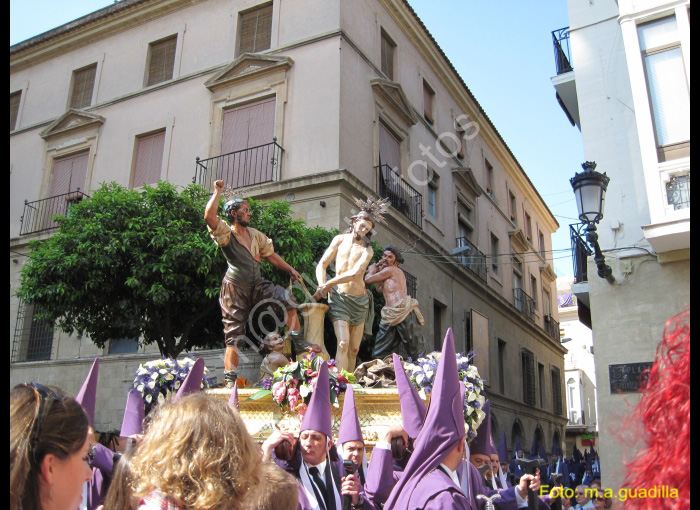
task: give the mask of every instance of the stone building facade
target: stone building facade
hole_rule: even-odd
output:
[[[427,322],[423,330],[430,347],[439,348],[447,327],[453,327],[459,350],[476,350],[476,363],[487,381],[494,417],[494,436],[506,428],[511,448],[517,434],[525,445],[538,433],[549,449],[553,438],[563,442],[566,420],[562,400],[565,349],[560,345],[550,235],[559,225],[491,121],[408,3],[400,0],[317,1],[125,0],[11,47],[11,206],[10,223],[11,277],[11,383],[56,372],[52,381],[74,392],[80,382],[61,378],[66,363],[104,355],[102,384],[124,390],[137,361],[157,356],[136,347],[121,339],[102,351],[88,341],[56,333],[33,361],[25,355],[32,334],[31,305],[18,303],[14,295],[29,240],[51,235],[44,218],[32,227],[27,210],[53,198],[61,207],[107,180],[133,187],[163,179],[182,185],[194,181],[208,186],[219,177],[259,199],[288,199],[297,218],[328,228],[344,228],[355,207],[352,197],[386,195],[392,203],[387,225],[378,226],[374,239],[381,245],[412,246],[404,267]],[[207,351],[204,356],[215,375],[221,376],[221,351]],[[98,427],[117,424],[117,405],[112,415],[98,410]],[[254,379],[256,360],[240,372]]]

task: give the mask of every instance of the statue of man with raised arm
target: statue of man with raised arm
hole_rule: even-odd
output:
[[[296,309],[298,305],[289,291],[261,277],[261,260],[264,259],[277,268],[288,273],[293,281],[302,281],[299,273],[274,252],[272,240],[262,233],[250,227],[250,205],[245,198],[236,198],[228,201],[224,206],[224,213],[231,225],[217,215],[219,200],[224,187],[224,182],[218,179],[214,184],[214,192],[206,206],[204,216],[211,236],[223,252],[228,264],[227,272],[223,279],[219,298],[222,314],[226,346],[224,358],[224,378],[227,386],[232,387],[236,380],[239,360],[238,349],[245,338],[246,324],[250,314],[256,304],[264,300],[274,302],[286,311],[286,323],[289,335],[297,351],[321,352],[320,346],[306,342],[303,337]]]

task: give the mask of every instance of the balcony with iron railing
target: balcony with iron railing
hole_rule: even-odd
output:
[[[587,282],[587,257],[594,254],[581,234],[582,229],[586,226],[582,223],[570,225],[570,232],[572,251],[573,266],[575,283]]]
[[[195,174],[191,182],[202,185],[205,189],[210,190],[216,180],[223,180],[226,186],[236,189],[242,187],[280,180],[281,172],[281,163],[284,150],[274,137],[271,143],[261,145],[202,160],[197,156]]]
[[[573,71],[573,68],[571,62],[570,39],[569,34],[569,27],[565,27],[560,29],[552,31],[552,35],[557,76],[563,74]]]
[[[80,188],[75,189],[77,190],[66,193],[31,202],[25,200],[23,214],[20,220],[21,225],[20,230],[20,236],[33,234],[58,228],[58,224],[54,219],[55,216],[67,216],[71,206],[84,198],[89,198],[89,196],[80,191]]]
[[[380,198],[388,198],[392,206],[421,229],[423,216],[422,201],[422,194],[416,190],[388,165],[385,164],[376,166],[378,184],[377,188]]]
[[[561,338],[561,334],[559,324],[551,315],[544,315],[544,329],[547,334],[556,341],[560,342]]]
[[[527,294],[520,288],[513,289],[514,299],[514,305],[517,309],[523,313],[529,318],[534,321],[534,314],[535,304],[534,299]]]
[[[466,267],[480,277],[483,281],[487,281],[487,273],[486,256],[481,252],[465,237],[458,237],[456,240],[457,249],[453,253],[457,253],[457,259],[461,265]]]

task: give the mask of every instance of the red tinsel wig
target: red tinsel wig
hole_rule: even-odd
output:
[[[665,499],[631,498],[626,501],[625,509],[690,509],[690,312],[689,308],[669,320],[666,325],[663,339],[657,348],[656,359],[649,373],[646,387],[632,418],[642,423],[647,447],[629,464],[625,487],[628,492],[662,486],[678,490],[678,497]]]

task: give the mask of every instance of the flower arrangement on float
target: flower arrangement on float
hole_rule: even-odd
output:
[[[271,394],[274,402],[282,408],[288,407],[291,412],[297,413],[302,418],[318,380],[318,372],[323,361],[328,364],[331,403],[338,408],[338,395],[345,392],[348,384],[355,384],[355,376],[343,369],[338,369],[336,360],[325,361],[313,353],[304,356],[301,361],[294,361],[285,366],[278,368],[271,377],[267,377],[260,382],[263,389],[252,396],[250,400],[255,400]]]
[[[188,357],[175,360],[171,358],[159,359],[140,364],[134,376],[132,387],[141,393],[145,406],[145,413],[148,414],[155,405],[163,402],[167,398],[175,394],[186,377],[195,361]],[[205,366],[201,387],[207,389],[215,384],[209,375],[209,371]]]
[[[482,409],[486,400],[484,393],[484,381],[480,376],[476,367],[470,363],[474,354],[465,355],[457,353],[457,366],[459,378],[465,385],[466,389],[463,407],[468,439],[476,438],[476,431],[486,415]],[[441,354],[440,352],[433,352],[414,361],[409,359],[404,367],[410,380],[417,390],[420,396],[425,399],[432,391],[436,373]]]

